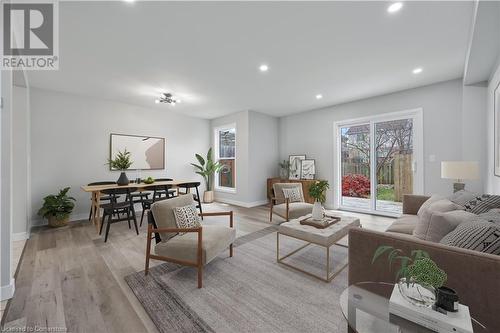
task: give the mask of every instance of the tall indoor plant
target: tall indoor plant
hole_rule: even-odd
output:
[[[311,184],[309,188],[309,192],[310,196],[314,198],[315,201],[312,212],[312,218],[315,220],[319,220],[323,219],[323,209],[322,205],[326,200],[326,192],[329,187],[328,181],[324,180],[319,180]]]
[[[129,184],[129,180],[126,175],[125,170],[129,169],[133,163],[131,160],[131,153],[125,149],[123,152],[119,150],[114,159],[108,159],[108,163],[112,169],[120,170],[121,172],[119,179],[117,181],[117,185],[123,186]]]
[[[43,199],[43,203],[42,207],[38,210],[38,215],[42,216],[48,219],[49,226],[54,227],[58,227],[62,226],[67,225],[70,215],[74,208],[74,201],[76,201],[74,198],[67,195],[71,187],[67,187],[59,191],[57,195],[52,194],[47,196]]]
[[[213,181],[215,173],[221,170],[223,166],[220,162],[214,162],[212,155],[212,148],[209,148],[205,159],[200,154],[195,154],[196,159],[198,160],[199,164],[190,163],[198,170],[195,172],[203,177],[206,183],[206,190],[203,196],[203,201],[206,203],[210,203],[214,201],[213,185]]]

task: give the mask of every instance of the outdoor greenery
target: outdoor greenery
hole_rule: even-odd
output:
[[[363,175],[359,174],[347,174],[342,177],[342,196],[368,198],[370,194],[370,182],[369,178]]]
[[[70,215],[74,208],[74,201],[76,201],[74,198],[67,195],[71,187],[67,187],[59,191],[58,195],[50,195],[46,196],[43,200],[43,205],[38,212],[38,215],[48,218],[52,216],[58,220],[62,220],[66,218]]]
[[[213,182],[214,174],[219,171],[223,168],[222,164],[218,162],[214,162],[212,156],[212,147],[207,151],[206,159],[199,154],[195,154],[195,158],[196,157],[200,165],[192,163],[190,164],[197,169],[196,173],[200,175],[205,179],[207,191],[213,190]]]
[[[129,152],[125,149],[123,152],[119,151],[118,152],[114,159],[108,159],[108,163],[112,169],[114,169],[122,171],[129,169],[130,167],[133,163],[130,158],[131,153]]]
[[[391,246],[384,245],[377,248],[372,259],[372,264],[380,257],[384,254],[388,253],[387,258],[389,262],[389,267],[392,268],[393,263],[399,262],[400,267],[396,274],[395,278],[397,282],[401,278],[405,278],[409,285],[410,281],[424,285],[431,286],[437,289],[445,283],[447,279],[447,274],[441,269],[437,265],[430,257],[428,253],[422,250],[413,250],[410,256],[405,256],[403,251],[400,249],[396,249]]]
[[[379,186],[377,189],[377,198],[378,200],[395,201],[395,197],[394,188],[390,187],[385,187]]]
[[[309,192],[310,196],[314,198],[315,200],[320,202],[323,203],[326,201],[326,191],[329,187],[329,185],[328,181],[324,180],[318,180],[311,184],[309,188]]]

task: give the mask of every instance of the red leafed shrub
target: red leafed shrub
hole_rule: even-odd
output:
[[[350,197],[361,197],[365,198],[369,196],[370,192],[370,182],[369,178],[363,175],[359,174],[347,174],[342,177],[342,195]]]

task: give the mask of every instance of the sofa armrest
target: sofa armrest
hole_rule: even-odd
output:
[[[374,251],[381,245],[389,245],[402,250],[407,254],[416,249],[420,249],[428,252],[430,256],[448,275],[447,286],[456,290],[460,298],[460,302],[468,306],[473,317],[488,328],[492,332],[500,332],[500,318],[497,314],[500,291],[499,285],[500,277],[500,256],[492,255],[470,250],[447,246],[417,239],[409,235],[402,235],[391,233],[384,233],[355,228],[349,231],[349,272],[348,281],[349,285],[364,281],[385,282],[395,283],[395,267],[390,271],[387,261],[381,258],[371,265]]]
[[[407,214],[416,215],[422,204],[430,198],[429,196],[407,194],[403,196],[403,214]]]

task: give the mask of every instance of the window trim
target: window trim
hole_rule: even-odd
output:
[[[235,133],[235,153],[233,158],[221,158],[227,160],[231,160],[231,159],[235,161],[235,167],[236,165],[236,159],[237,149],[236,145],[237,141],[237,130],[236,123],[229,123],[231,124],[222,125],[214,128],[214,146],[215,156],[214,154],[215,161],[219,161],[221,159],[219,155],[219,134],[221,131],[234,129]],[[219,172],[216,172],[214,182],[214,191],[220,192],[233,193],[237,193],[237,178],[235,173],[234,187],[225,187],[219,185]]]

